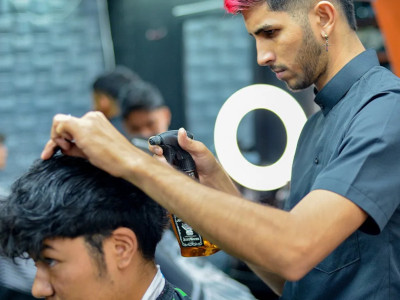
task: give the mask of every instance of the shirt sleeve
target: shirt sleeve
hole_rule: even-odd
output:
[[[354,117],[343,137],[338,149],[339,153],[337,157],[328,163],[327,167],[318,175],[312,189],[325,189],[342,195],[357,205],[368,214],[369,218],[361,228],[365,233],[378,234],[385,226],[399,205],[400,199],[400,95],[388,92],[380,95],[365,105]]]

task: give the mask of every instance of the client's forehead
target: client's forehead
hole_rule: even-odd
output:
[[[54,237],[50,238],[46,238],[43,242],[42,248],[44,252],[46,250],[60,252],[67,252],[71,250],[71,248],[83,248],[85,245],[84,238],[82,237],[71,238],[63,237]]]

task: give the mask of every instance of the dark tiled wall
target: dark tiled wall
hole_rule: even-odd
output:
[[[210,149],[214,151],[214,126],[219,111],[224,102],[236,91],[252,83],[253,73],[252,39],[248,35],[241,16],[216,15],[198,17],[185,21],[183,28],[184,52],[184,72],[187,128],[194,133],[195,138],[205,143]],[[252,120],[248,119],[241,132],[251,132]],[[251,138],[251,134],[246,134],[238,139]]]
[[[96,75],[105,69],[105,61],[111,61],[104,54],[101,41],[110,38],[101,33],[100,25],[107,14],[101,1],[85,0],[59,0],[55,1],[39,0],[0,0],[0,131],[7,135],[6,144],[9,150],[8,164],[5,170],[0,172],[0,185],[8,185],[38,157],[48,137],[53,114],[64,113],[80,116],[91,108],[90,86]]]

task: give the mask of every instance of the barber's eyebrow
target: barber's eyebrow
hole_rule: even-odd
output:
[[[254,35],[259,35],[261,32],[270,30],[273,26],[269,24],[264,24],[266,25],[263,25],[257,29],[254,33]],[[251,33],[248,34],[252,35]]]

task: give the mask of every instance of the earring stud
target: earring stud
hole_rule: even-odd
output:
[[[326,52],[328,52],[329,46],[329,39],[327,34],[325,32],[325,44]]]

